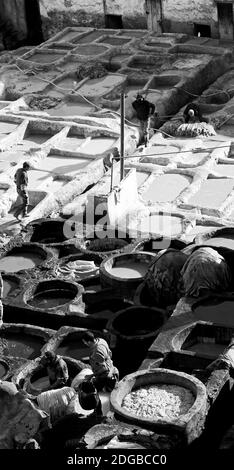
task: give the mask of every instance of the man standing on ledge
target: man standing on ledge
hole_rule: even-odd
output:
[[[136,112],[138,120],[139,120],[140,124],[140,143],[144,143],[146,147],[147,147],[149,139],[150,117],[155,113],[155,105],[152,103],[148,101],[140,94],[138,94],[135,101],[131,104]]]
[[[28,216],[27,211],[29,200],[27,188],[28,184],[28,176],[27,172],[30,168],[30,166],[28,162],[24,162],[22,168],[19,168],[15,174],[14,179],[17,188],[17,192],[20,197],[22,201],[22,203],[16,210],[14,215],[19,221],[19,215],[22,213],[23,218]]]

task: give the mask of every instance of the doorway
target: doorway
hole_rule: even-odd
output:
[[[105,27],[109,29],[123,29],[122,15],[116,15],[106,14],[105,17]]]
[[[38,0],[25,0],[25,14],[27,26],[27,41],[28,45],[37,45],[43,42],[44,40],[42,30],[42,23],[41,19],[39,3]]]
[[[194,23],[194,36],[203,37],[211,37],[211,27],[208,25]]]
[[[220,39],[224,40],[225,41],[233,41],[234,36],[233,25],[233,4],[231,3],[217,3],[218,21],[219,29],[219,33]]]
[[[148,29],[157,33],[162,33],[162,1],[160,0],[146,0],[145,7],[146,5],[147,23]]]

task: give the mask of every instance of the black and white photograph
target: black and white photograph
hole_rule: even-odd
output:
[[[226,459],[234,453],[234,0],[0,0],[0,456],[7,459],[5,470],[13,463],[30,470],[37,464],[53,468],[59,463],[65,468],[99,469],[135,466],[168,467],[186,460],[187,468],[196,460],[198,468],[207,462],[221,462],[224,470]]]

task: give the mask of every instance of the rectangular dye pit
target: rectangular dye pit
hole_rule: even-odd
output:
[[[32,133],[33,134],[28,133],[24,138],[23,141],[24,146],[26,142],[26,144],[35,144],[39,145],[39,146],[43,144],[53,136],[51,135]]]
[[[171,202],[175,200],[190,184],[192,179],[186,176],[181,175],[177,174],[164,174],[164,175],[156,177],[154,179],[147,190],[143,194],[142,196],[145,201],[160,202]]]
[[[109,74],[104,77],[95,79],[88,79],[78,90],[78,92],[85,96],[95,96],[93,97],[101,96],[106,94],[114,88],[121,84],[124,80],[124,77],[116,74],[116,75]]]
[[[205,369],[212,361],[212,359],[205,357],[193,355],[189,355],[184,352],[177,352],[173,351],[168,353],[165,358],[160,365],[160,367],[165,368],[172,370],[180,371],[185,372],[190,374],[196,369]]]
[[[31,56],[24,59],[25,60],[42,64],[51,64],[63,58],[64,56],[63,54],[55,53],[38,53],[40,52],[36,53]]]
[[[17,146],[16,149],[16,151],[12,152],[7,152],[9,151],[3,152],[1,152],[1,157],[0,159],[10,163],[12,162],[17,163],[25,157],[25,153],[22,151],[18,150]]]
[[[118,54],[114,56],[112,60],[113,61],[122,63],[122,62],[127,60],[132,55],[128,54]]]
[[[95,43],[91,44],[83,45],[79,45],[73,52],[73,54],[77,55],[88,56],[96,56],[104,53],[109,51],[108,47],[104,45]]]
[[[19,125],[17,122],[17,124],[12,122],[2,121],[0,121],[0,140],[1,140],[6,137],[14,131],[16,130]]]
[[[177,84],[180,80],[181,78],[180,76],[172,75],[164,75],[162,76],[155,76],[149,83],[148,88],[150,89],[163,90],[167,90],[171,88]]]
[[[74,39],[73,42],[75,43],[84,44],[89,43],[96,40],[104,35],[104,33],[105,32],[96,30],[82,37]]]
[[[188,204],[196,207],[212,209],[219,209],[225,201],[233,189],[234,187],[234,180],[220,179],[209,179],[202,183],[201,188],[193,195],[188,199]]]
[[[77,151],[79,150],[81,145],[85,142],[85,138],[81,136],[69,136],[65,138],[56,146],[59,148],[59,149],[71,151]],[[83,153],[83,150],[82,151]]]
[[[156,59],[155,61],[149,60],[147,60],[145,56],[140,57],[136,56],[138,57],[134,57],[128,64],[128,67],[132,68],[145,70],[153,72],[151,71],[156,68]]]
[[[47,95],[54,97],[60,97],[73,92],[77,86],[80,80],[79,80],[74,77],[67,77],[62,79],[55,82],[56,86],[52,86],[47,89],[46,94]]]
[[[138,188],[142,186],[145,181],[146,181],[150,174],[146,172],[141,172],[137,171],[136,173],[137,181],[137,186]]]
[[[131,38],[126,38],[115,36],[107,36],[105,37],[99,41],[99,43],[103,43],[111,45],[120,46],[126,44],[132,40]]]
[[[234,330],[230,328],[215,326],[211,325],[207,325],[197,324],[191,331],[181,346],[181,350],[186,350],[194,352],[198,355],[203,355],[211,357],[212,359],[216,359],[224,350],[230,342],[233,334]]]
[[[147,83],[147,79],[134,79],[128,78],[125,83],[123,87],[124,88],[124,92],[127,93],[133,91],[139,92],[146,84]]]
[[[86,159],[71,157],[67,157],[57,154],[50,154],[43,160],[38,163],[37,168],[41,170],[46,170],[61,175],[72,175],[78,172],[78,171],[86,166],[90,163],[90,159]]]
[[[85,145],[81,150],[82,153],[90,155],[96,155],[101,154],[106,151],[110,149],[114,146],[115,146],[116,142],[117,139],[109,137],[94,137],[89,141]]]
[[[207,321],[216,324],[234,328],[234,302],[230,300],[223,300],[212,300],[195,305],[193,308],[194,315],[197,320]]]
[[[146,35],[147,33],[148,35],[148,30],[143,31],[131,30],[123,30],[119,32],[119,36],[126,35],[124,36],[134,37],[132,38],[137,37],[142,37]]]
[[[73,39],[80,35],[82,33],[78,31],[69,31],[65,33],[62,36],[55,41],[59,42],[69,42]]]
[[[234,178],[234,164],[217,164],[214,169],[214,171],[218,173],[221,176],[226,176]]]
[[[3,162],[0,161],[0,173],[2,173],[8,170],[11,166],[10,162],[5,161]]]
[[[27,76],[19,74],[18,73],[17,82],[15,76],[14,79],[14,90],[15,92],[20,94],[31,93],[38,93],[43,92],[48,84],[44,81],[40,79],[33,76]],[[41,78],[49,78],[44,76]]]
[[[89,104],[81,103],[75,103],[68,101],[70,102],[64,103],[54,108],[48,109],[47,112],[50,116],[57,116],[61,117],[70,116],[79,116],[86,115],[95,111],[95,108],[90,106]]]
[[[28,173],[28,179],[29,181],[28,188],[32,190],[39,188],[43,185],[49,184],[51,176],[51,174],[47,171],[30,170]]]
[[[167,49],[171,47],[171,44],[170,43],[154,42],[148,42],[147,41],[146,46],[153,48],[162,48]]]

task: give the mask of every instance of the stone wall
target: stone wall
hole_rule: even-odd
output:
[[[218,26],[217,7],[215,2],[211,0],[163,0],[163,14],[164,32],[178,32],[182,33],[193,34],[193,24],[195,23],[207,25],[210,25],[211,29],[211,37],[218,37]]]
[[[116,15],[122,15],[123,25],[124,28],[147,28],[146,20],[146,16],[144,12],[144,0],[128,0],[128,3],[124,0],[44,0],[40,0],[40,7],[43,25],[43,29],[45,40],[68,26],[84,26],[100,28],[105,26],[105,14]]]

